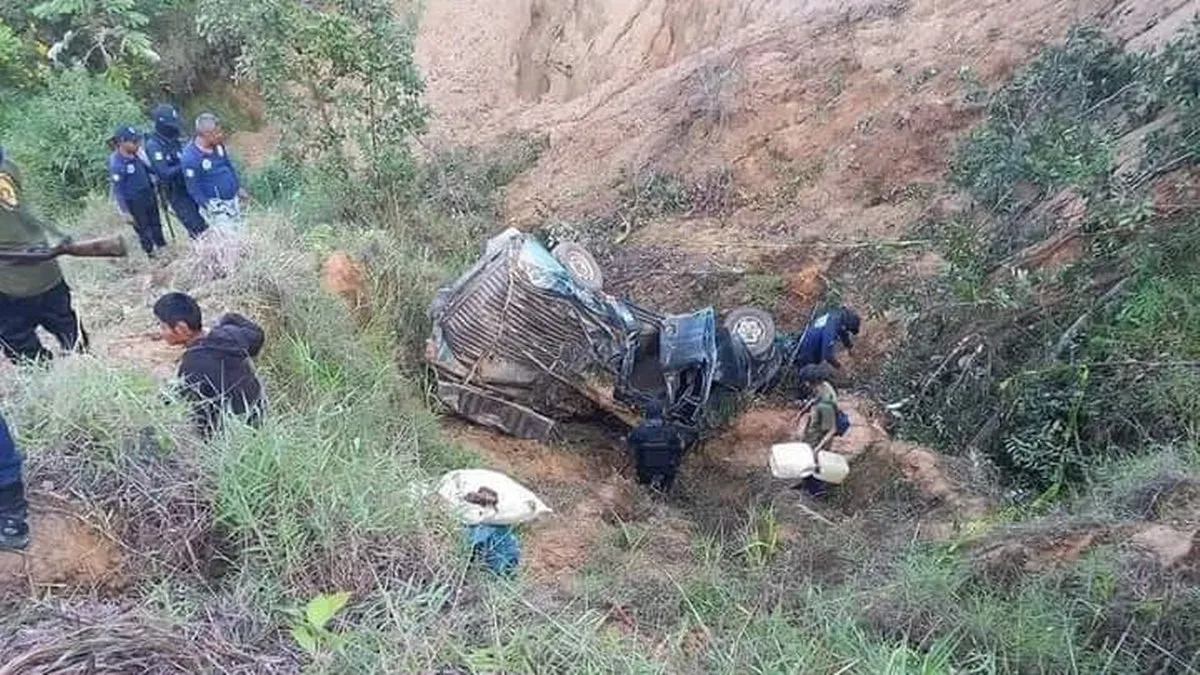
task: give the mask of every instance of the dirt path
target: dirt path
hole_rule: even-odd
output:
[[[164,385],[175,371],[181,352],[161,341],[151,305],[163,293],[174,288],[180,275],[194,280],[196,257],[205,255],[203,243],[198,249],[188,239],[180,239],[159,260],[147,261],[135,256],[117,263],[118,273],[113,279],[97,274],[97,269],[66,270],[75,288],[75,306],[90,332],[91,348],[89,356],[64,358],[94,358],[132,372],[146,373]],[[24,553],[0,552],[0,588],[5,593],[31,593],[47,587],[117,589],[124,583],[124,553],[109,527],[108,517],[76,499],[54,493],[53,486],[29,485],[31,545]],[[0,374],[16,371],[6,362],[0,365]]]
[[[0,551],[0,596],[13,593],[34,593],[47,587],[73,587],[111,589],[119,588],[123,583],[122,575],[123,555],[118,544],[100,527],[86,519],[77,507],[64,500],[31,490],[31,508],[28,522],[32,535],[30,547],[22,553]]]

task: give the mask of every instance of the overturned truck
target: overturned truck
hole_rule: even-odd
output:
[[[716,424],[732,399],[761,390],[774,382],[785,358],[769,314],[749,307],[732,310],[720,325],[712,307],[681,315],[662,315],[603,292],[602,274],[592,257],[578,245],[564,244],[550,251],[533,236],[510,228],[487,242],[482,257],[455,282],[439,290],[430,308],[433,325],[425,356],[437,373],[437,397],[462,417],[521,438],[546,439],[560,420],[606,413],[629,425],[637,424],[639,408],[655,397],[663,402],[667,419],[699,433]]]

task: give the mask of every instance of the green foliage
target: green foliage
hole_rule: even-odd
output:
[[[1159,52],[1134,56],[1092,29],[1074,29],[1063,44],[1049,47],[992,98],[986,121],[959,147],[952,165],[953,181],[972,192],[984,206],[938,223],[923,224],[920,234],[936,241],[949,266],[941,299],[928,298],[910,335],[911,350],[886,365],[897,399],[912,395],[916,407],[901,413],[905,433],[955,452],[968,448],[989,452],[1013,479],[1051,497],[1088,476],[1088,467],[1114,453],[1136,452],[1150,442],[1192,441],[1200,427],[1198,384],[1200,282],[1192,260],[1200,238],[1200,220],[1193,209],[1154,210],[1148,189],[1155,177],[1199,160],[1200,102],[1193,66],[1200,60],[1200,28],[1193,24]],[[1051,190],[1070,185],[1059,204],[1088,211],[1082,220],[1083,259],[1057,276],[1031,268],[996,280],[1016,252],[1050,235],[1061,223],[1033,207]],[[1111,162],[1116,138],[1149,123],[1142,154],[1125,147],[1119,173]],[[1098,299],[1122,274],[1131,277],[1116,298]]]
[[[750,273],[743,277],[746,293],[747,304],[768,309],[775,308],[785,295],[786,289],[786,280],[778,274],[764,273]]]
[[[248,191],[254,196],[255,200],[268,205],[280,203],[297,197],[304,182],[304,173],[303,169],[277,157],[272,157],[258,171],[254,171],[247,174]]]
[[[1137,57],[1129,54],[1094,28],[1074,28],[1064,44],[1049,47],[994,96],[988,107],[988,117],[959,148],[951,164],[951,178],[958,186],[968,189],[991,210],[1008,213],[1024,204],[1014,192],[1023,181],[1042,191],[1065,185],[1088,186],[1106,175],[1111,161],[1113,122],[1103,117],[1116,98],[1131,101],[1141,91],[1135,86],[1140,62]]]
[[[218,114],[227,124],[234,121],[230,109],[212,108],[214,102],[232,102],[227,95],[213,101],[213,92],[227,93],[224,85],[232,81],[237,52],[227,44],[207,40],[196,31],[197,9],[195,0],[168,0],[162,3],[165,9],[152,15],[147,31],[153,40],[153,48],[160,58],[149,68],[142,68],[130,86],[139,97],[148,101],[165,97],[190,103],[193,97],[208,95],[205,107]],[[251,126],[236,126],[243,130]]]
[[[762,567],[772,561],[778,554],[780,550],[780,544],[781,528],[773,508],[766,506],[762,506],[752,509],[746,526],[745,545],[742,552],[750,566]]]
[[[1005,383],[1004,390],[1011,393],[1012,399],[1006,423],[1012,431],[1004,437],[1001,458],[1009,470],[1031,480],[1040,487],[1056,489],[1069,479],[1077,480],[1083,476],[1083,468],[1090,459],[1084,451],[1083,429],[1091,422],[1089,415],[1088,369],[1082,366],[1078,368],[1064,367],[1036,373]],[[1094,453],[1098,448],[1088,447]]]
[[[240,71],[258,85],[267,101],[269,115],[282,131],[281,151],[288,160],[305,162],[320,173],[318,182],[341,208],[341,218],[357,218],[369,210],[385,209],[396,201],[395,191],[413,181],[414,165],[409,150],[410,139],[424,129],[425,109],[420,100],[424,85],[413,61],[413,31],[395,16],[392,4],[378,0],[357,1],[341,0],[315,7],[293,0],[271,2],[264,0],[200,0],[198,22],[202,34],[213,40],[233,41],[241,49]]]
[[[435,153],[423,167],[419,183],[420,195],[426,203],[451,216],[482,215],[495,218],[499,207],[498,198],[501,190],[520,174],[534,165],[549,143],[548,135],[512,135],[488,149],[472,148],[453,148]]]
[[[151,37],[147,31],[153,14],[170,6],[173,0],[44,0],[30,9],[30,16],[51,26],[55,42],[48,53],[52,61],[65,66],[83,66],[104,72],[115,85],[128,86],[133,71],[143,65],[156,63],[160,58],[153,48]]]
[[[46,68],[39,61],[33,42],[20,34],[4,20],[0,19],[0,85],[10,91],[25,91],[40,85],[46,76]],[[0,128],[3,128],[3,120],[0,118]]]
[[[293,612],[293,621],[289,632],[297,644],[310,656],[315,656],[324,650],[337,650],[341,643],[340,637],[328,629],[328,624],[346,605],[352,594],[347,591],[330,594],[318,594],[309,601],[302,612]]]
[[[6,148],[23,172],[30,201],[50,215],[61,216],[77,210],[90,192],[105,190],[107,183],[105,164],[109,151],[104,141],[118,124],[136,122],[141,118],[141,106],[125,91],[114,86],[102,77],[89,74],[85,70],[76,68],[53,75],[45,91],[25,100],[9,119],[10,126],[4,130]]]

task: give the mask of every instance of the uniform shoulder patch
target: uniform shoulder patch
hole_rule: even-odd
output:
[[[19,205],[19,197],[15,181],[10,174],[6,173],[0,172],[0,207],[9,210],[15,210]]]

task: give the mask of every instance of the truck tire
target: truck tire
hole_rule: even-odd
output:
[[[599,265],[593,256],[581,245],[571,242],[564,242],[559,244],[553,249],[552,254],[571,274],[576,280],[589,289],[598,291],[603,288],[603,274]]]
[[[773,346],[776,334],[775,326],[771,315],[767,312],[753,307],[738,307],[727,313],[723,326],[734,336],[740,339],[746,347],[751,356],[758,358],[769,354]]]

